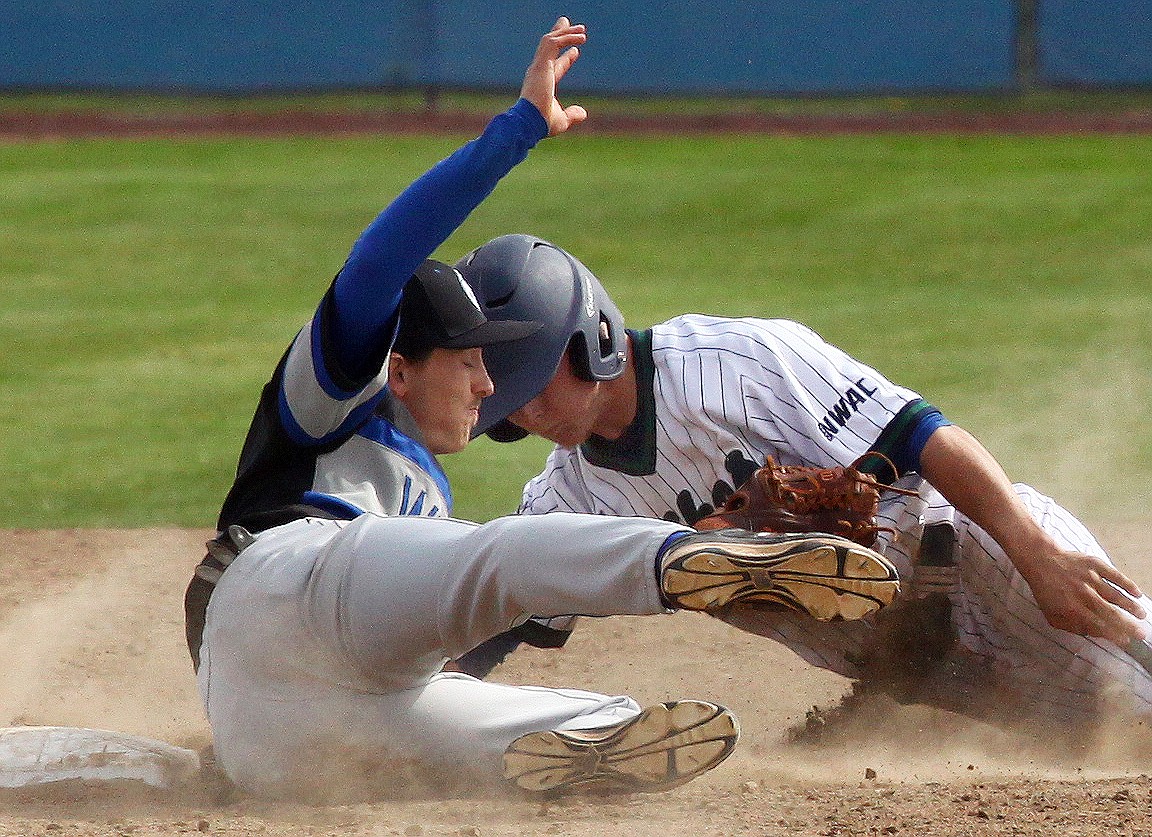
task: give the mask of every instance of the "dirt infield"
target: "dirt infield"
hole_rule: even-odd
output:
[[[865,114],[770,115],[741,113],[720,113],[700,115],[645,115],[597,114],[578,130],[587,134],[702,134],[733,133],[794,134],[879,133],[1002,134],[1015,135],[1152,134],[1152,112],[1057,112],[981,113],[959,112],[892,112]],[[0,111],[0,138],[30,140],[71,137],[183,137],[230,135],[267,136],[444,133],[477,133],[485,126],[488,116],[459,112],[323,112],[303,111],[142,114],[89,111]]]
[[[633,695],[644,704],[679,696],[709,698],[731,706],[741,718],[744,734],[733,758],[698,780],[665,794],[541,802],[486,794],[442,796],[398,782],[378,803],[328,807],[263,802],[232,795],[209,773],[173,791],[63,786],[45,792],[0,794],[0,837],[74,837],[209,834],[297,837],[421,835],[604,837],[727,837],[731,835],[1152,835],[1152,785],[1145,773],[1152,761],[1133,731],[1074,749],[976,724],[942,712],[876,702],[812,744],[787,744],[784,732],[802,723],[811,706],[833,704],[846,688],[844,681],[806,666],[775,645],[699,614],[681,613],[665,617],[589,619],[563,652],[520,651],[494,673],[501,682],[580,686]],[[186,578],[199,557],[207,531],[165,530],[0,531],[0,725],[41,724],[114,729],[201,750],[210,742],[183,642],[180,602]],[[1152,574],[1152,550],[1134,524],[1102,531],[1104,542],[1117,554],[1125,546],[1126,565],[1144,585]]]

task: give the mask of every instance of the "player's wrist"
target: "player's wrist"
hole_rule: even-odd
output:
[[[549,133],[549,125],[545,116],[536,105],[522,96],[507,112],[521,121],[525,125],[529,135],[535,143],[545,139]]]
[[[1062,554],[1062,550],[1047,533],[1037,527],[1029,526],[1039,531],[1022,531],[1018,529],[1002,535],[996,539],[1013,565],[1022,576],[1031,583],[1039,576],[1050,574],[1056,562],[1056,556]]]

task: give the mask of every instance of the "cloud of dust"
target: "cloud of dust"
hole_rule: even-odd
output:
[[[111,578],[87,576],[81,579],[71,588],[46,599],[20,604],[0,625],[0,669],[6,674],[0,682],[0,724],[8,726],[20,724],[25,714],[43,705],[45,694],[52,689],[53,670],[64,660],[72,656],[84,641],[82,630],[100,611],[115,604],[117,590]]]
[[[1009,423],[987,432],[984,443],[999,457],[1017,463],[1007,468],[1014,481],[1026,481],[1090,523],[1143,517],[1147,512],[1146,498],[1152,486],[1152,476],[1132,466],[1146,437],[1142,421],[1152,403],[1152,371],[1141,367],[1138,358],[1110,353],[1107,357],[1090,356],[1071,357],[1061,378],[1038,382],[1038,386],[1050,392],[1036,411],[1022,410]]]
[[[847,782],[873,779],[883,782],[977,782],[1017,777],[1050,780],[1092,779],[1147,774],[1152,735],[1148,724],[1121,713],[1103,713],[1107,720],[1098,730],[1067,730],[1056,725],[1006,726],[980,722],[938,708],[902,705],[880,696],[854,708],[812,741],[787,743],[761,763],[769,765],[768,779],[786,782]]]
[[[0,724],[79,726],[115,730],[196,748],[207,742],[207,731],[183,637],[182,597],[184,584],[197,557],[199,535],[168,531],[91,532],[82,533],[82,547],[101,556],[83,577],[60,572],[45,590],[20,590],[21,604],[8,611],[0,625],[0,663],[6,675],[0,687]],[[45,565],[74,561],[74,543],[64,546],[46,542],[42,545]]]

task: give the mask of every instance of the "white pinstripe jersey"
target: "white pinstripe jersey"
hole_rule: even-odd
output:
[[[612,443],[596,438],[578,448],[557,448],[550,456],[544,472],[526,485],[521,513],[544,513],[557,510],[662,518],[691,524],[714,509],[770,455],[780,464],[845,465],[872,449],[882,431],[903,408],[920,400],[915,392],[889,382],[875,370],[824,341],[813,330],[793,321],[684,315],[663,323],[642,334],[632,332],[640,393],[637,419],[623,438]]]
[[[782,464],[831,465],[849,463],[871,450],[895,453],[908,428],[929,406],[914,392],[894,384],[797,323],[783,320],[733,319],[686,314],[633,336],[639,400],[637,420],[618,441],[593,440],[577,448],[557,448],[550,454],[544,471],[526,485],[520,513],[570,511],[665,518],[691,525],[723,501],[769,455]],[[948,522],[955,529],[958,582],[950,582],[951,619],[959,641],[1002,688],[1015,695],[1019,708],[1078,723],[1098,712],[1100,692],[1119,687],[1130,711],[1152,718],[1152,678],[1134,659],[1106,641],[1076,636],[1051,627],[1002,548],[919,476],[909,472],[898,485],[919,490],[918,496],[883,495],[877,523],[890,529],[879,534],[875,548],[893,561],[903,582],[914,582],[913,563],[926,523]],[[721,617],[742,629],[779,641],[812,664],[853,678],[873,636],[871,620],[820,622],[786,610],[736,609]],[[1040,525],[1065,548],[1108,558],[1091,533],[1070,513],[1026,485],[1015,489]],[[1152,614],[1152,600],[1141,599]]]

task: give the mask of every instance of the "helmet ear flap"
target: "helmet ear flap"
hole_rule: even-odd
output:
[[[601,380],[604,376],[595,375],[592,368],[592,358],[597,357],[602,363],[610,360],[619,350],[616,337],[613,333],[613,325],[606,312],[600,311],[595,348],[589,345],[590,336],[586,330],[577,331],[568,343],[567,354],[571,361],[573,372],[578,378],[588,381]]]

